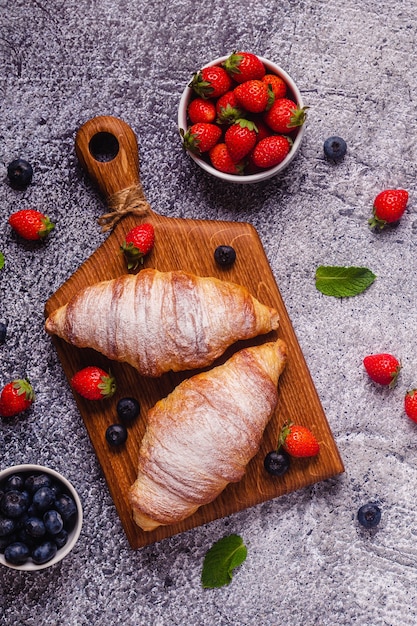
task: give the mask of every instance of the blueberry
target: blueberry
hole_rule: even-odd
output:
[[[31,182],[33,175],[33,169],[31,165],[24,159],[19,158],[14,160],[8,165],[7,172],[9,180],[12,186],[21,189],[28,186]]]
[[[57,551],[57,546],[55,542],[50,541],[46,541],[36,547],[32,552],[32,560],[37,564],[43,564],[47,562],[52,559],[55,555]]]
[[[285,451],[280,449],[281,450],[275,450],[268,452],[264,459],[264,466],[267,472],[275,476],[281,476],[285,474],[288,470],[290,466],[290,457]]]
[[[23,491],[25,486],[23,477],[19,474],[14,474],[10,476],[9,476],[6,481],[4,485],[4,491],[16,490]]]
[[[46,528],[43,520],[37,517],[28,517],[26,521],[24,526],[26,533],[32,537],[36,538],[44,536],[46,532]]]
[[[117,446],[121,445],[125,443],[127,439],[127,430],[125,426],[121,424],[113,424],[108,427],[105,434],[106,439],[108,443],[112,446]]]
[[[58,549],[62,548],[67,542],[68,538],[68,532],[63,528],[60,532],[55,535],[53,539]]]
[[[6,340],[7,332],[7,324],[3,322],[0,322],[0,345],[4,344]]]
[[[47,532],[51,535],[55,535],[61,532],[64,526],[62,517],[56,510],[52,509],[45,512],[43,517],[43,521]]]
[[[375,504],[371,503],[367,503],[359,508],[357,515],[357,518],[360,524],[366,528],[371,528],[376,527],[379,523],[381,519],[381,511],[379,507]]]
[[[41,473],[42,474],[32,474],[25,478],[25,487],[32,495],[36,491],[41,487],[46,486],[51,487],[52,481],[51,477],[49,475]]]
[[[55,492],[49,487],[45,486],[39,488],[33,495],[32,502],[35,508],[39,511],[45,511],[51,507],[55,500]]]
[[[134,398],[130,397],[126,397],[120,399],[117,404],[117,414],[121,421],[128,424],[134,421],[138,416],[140,411],[140,407],[139,402]]]
[[[6,492],[0,502],[0,509],[3,514],[8,517],[13,518],[17,518],[24,514],[27,510],[29,506],[30,502],[29,494],[25,491],[9,490],[11,491]]]
[[[75,503],[73,499],[68,495],[63,493],[55,500],[54,507],[56,511],[60,514],[64,522],[66,530],[71,530],[75,523],[77,515],[77,508]]]
[[[3,537],[9,535],[15,531],[18,525],[16,520],[8,517],[4,517],[0,516],[0,537]]]
[[[347,145],[345,141],[341,138],[337,136],[332,136],[325,140],[324,145],[324,153],[326,158],[334,162],[338,162],[343,159],[346,153],[347,149]]]
[[[17,541],[18,541],[18,537],[17,533],[12,533],[12,534],[2,537],[0,535],[0,553],[4,554],[4,552],[8,545]]]
[[[236,253],[233,247],[226,245],[220,245],[215,249],[214,254],[214,259],[220,266],[225,267],[231,266],[235,262],[236,258]]]
[[[17,541],[8,545],[5,549],[4,554],[5,560],[10,563],[15,565],[19,565],[23,564],[29,559],[30,553],[28,546],[22,542]]]

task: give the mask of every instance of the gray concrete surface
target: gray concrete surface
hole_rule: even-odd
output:
[[[417,429],[402,412],[405,390],[417,384],[417,356],[415,347],[417,222],[415,212],[417,70],[415,60],[417,18],[414,1],[260,0],[149,2],[142,0],[0,1],[0,245],[7,262],[0,274],[0,318],[9,320],[9,340],[0,349],[0,383],[26,373],[34,383],[39,398],[27,417],[0,424],[0,468],[25,461],[53,465],[75,483],[84,502],[85,520],[82,535],[72,555],[56,567],[34,575],[0,569],[0,622],[6,626],[112,626],[117,624],[164,626],[311,626],[367,625],[411,626],[417,623],[416,519],[415,504]],[[74,152],[74,132],[86,119],[101,114],[116,115],[130,124],[139,137],[143,188],[153,209],[164,215],[248,221],[258,229],[346,467],[345,474],[135,552],[129,548],[102,474],[50,340],[43,332],[43,303],[99,245],[104,238],[95,221],[104,206],[80,170]],[[302,151],[285,174],[260,185],[237,187],[221,183],[206,175],[182,153],[176,126],[176,111],[181,91],[191,73],[207,61],[238,48],[250,50],[276,61],[295,79],[310,110]],[[200,578],[203,556],[213,542],[231,531],[243,536],[249,555],[229,586],[218,590],[202,590]],[[314,286],[314,272],[318,264],[365,265],[378,274],[375,284],[363,294],[345,301],[322,296]],[[399,225],[376,234],[366,226],[374,196],[385,187],[404,187],[411,193],[407,211]],[[7,225],[8,214],[27,205],[45,211],[58,226],[44,246],[20,243]],[[361,362],[364,354],[385,350],[396,353],[404,367],[394,390],[378,389],[365,376]],[[27,158],[35,168],[34,182],[25,192],[14,192],[6,182],[6,165],[18,155]],[[382,521],[376,533],[362,532],[355,519],[358,507],[370,499],[381,503]],[[323,158],[323,140],[334,133],[346,138],[349,153],[342,164],[332,167]]]

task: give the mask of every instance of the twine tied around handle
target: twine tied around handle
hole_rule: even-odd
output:
[[[109,212],[103,215],[98,219],[98,223],[102,228],[103,233],[115,227],[121,218],[130,213],[140,216],[146,215],[150,209],[150,205],[146,200],[141,186],[135,185],[118,192],[109,197],[108,202]]]

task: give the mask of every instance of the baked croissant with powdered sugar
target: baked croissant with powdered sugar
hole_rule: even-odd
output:
[[[239,340],[249,339],[277,328],[279,321],[278,313],[274,309],[262,304],[242,286],[212,277],[201,277],[182,271],[161,272],[154,269],[143,269],[136,275],[128,274],[84,288],[71,298],[69,302],[50,314],[46,321],[45,327],[47,332],[58,336],[71,344],[81,348],[92,348],[110,359],[129,363],[143,375],[157,377],[168,371],[178,371],[202,368],[212,364],[231,345]]]
[[[159,401],[148,413],[146,430],[140,447],[138,477],[128,493],[134,520],[144,531],[150,531],[161,525],[178,523],[194,513],[200,506],[213,501],[229,483],[241,480],[247,465],[259,449],[264,430],[276,407],[278,395],[277,384],[287,360],[287,344],[279,340],[240,350],[224,363],[206,372],[197,374],[179,384],[170,395]]]

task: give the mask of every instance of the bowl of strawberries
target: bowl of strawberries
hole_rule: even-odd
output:
[[[286,168],[297,154],[304,134],[307,107],[303,103],[302,96],[293,79],[281,68],[270,60],[250,52],[239,51],[216,59],[195,72],[183,92],[180,101],[178,113],[178,126],[184,149],[203,170],[225,181],[237,183],[256,183],[272,177]]]

